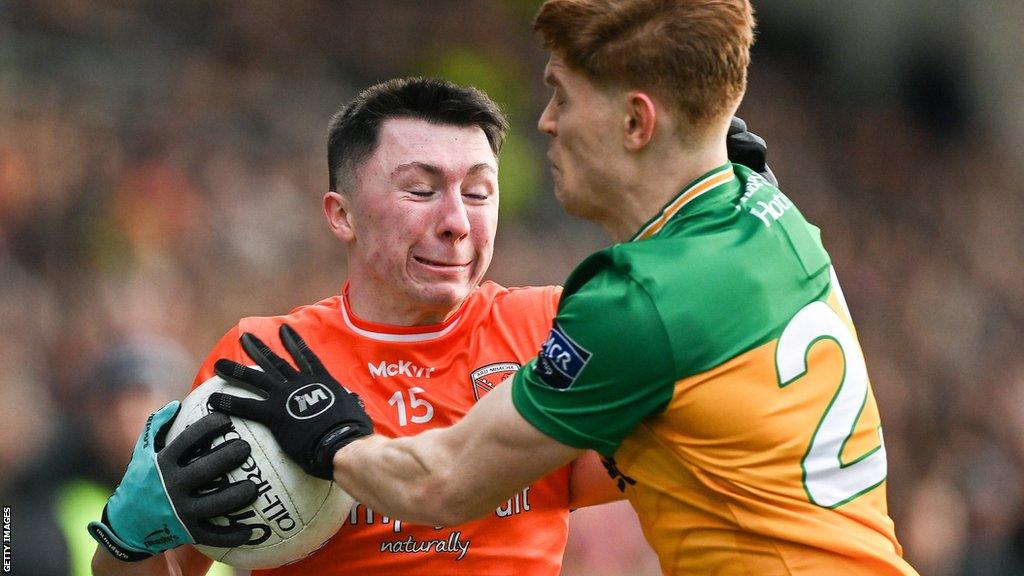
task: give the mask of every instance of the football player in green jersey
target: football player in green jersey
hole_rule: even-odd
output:
[[[755,21],[749,0],[547,0],[534,22],[551,53],[544,77],[554,92],[537,126],[547,136],[556,195],[567,212],[597,222],[615,243],[584,260],[567,280],[553,328],[537,358],[481,400],[459,423],[412,437],[389,439],[340,425],[324,436],[314,432],[332,426],[274,417],[275,433],[302,447],[293,458],[332,460],[335,480],[356,499],[382,513],[416,523],[455,524],[484,515],[517,490],[590,449],[600,451],[636,511],[666,574],[912,575],[885,509],[886,456],[878,413],[856,334],[819,232],[771,181],[727,159],[725,136],[744,92]],[[275,391],[259,413],[285,415],[295,383],[239,368],[224,373]],[[361,409],[340,385],[325,377],[340,399],[332,417],[341,425]],[[309,350],[301,346],[297,363],[309,362]],[[253,358],[269,366],[282,359]]]

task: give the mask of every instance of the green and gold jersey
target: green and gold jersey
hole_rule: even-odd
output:
[[[513,399],[520,414],[540,430],[565,444],[602,452],[633,505],[666,574],[914,575],[895,537],[885,500],[886,459],[878,413],[856,334],[819,232],[778,189],[744,166],[728,164],[707,173],[685,189],[629,241],[599,251],[580,264],[567,281],[553,327],[537,358],[514,376]]]

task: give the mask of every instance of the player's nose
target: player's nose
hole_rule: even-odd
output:
[[[469,234],[471,227],[467,208],[460,193],[456,191],[444,193],[444,199],[438,205],[437,231],[439,236],[455,239],[461,239]]]
[[[556,134],[556,127],[554,107],[553,105],[554,99],[552,98],[548,103],[538,120],[537,127],[538,131],[549,136],[554,137]]]

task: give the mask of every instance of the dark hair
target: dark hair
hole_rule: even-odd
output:
[[[509,123],[498,106],[484,93],[476,88],[460,86],[444,80],[414,77],[385,81],[364,90],[335,114],[329,123],[328,150],[329,185],[331,191],[337,191],[344,181],[351,185],[356,169],[376,150],[380,126],[389,118],[414,118],[437,124],[461,126],[478,125],[484,132],[495,155],[499,153]]]
[[[682,116],[697,126],[731,115],[745,90],[755,23],[750,0],[547,0],[541,7],[534,21],[534,29],[542,35],[546,48],[556,52],[571,66],[596,83],[654,90],[669,101]]]

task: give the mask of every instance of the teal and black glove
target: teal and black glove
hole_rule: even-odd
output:
[[[743,165],[757,172],[775,187],[779,186],[776,178],[766,163],[767,147],[765,140],[754,133],[748,131],[745,121],[735,115],[731,120],[727,136],[727,149],[728,159],[732,162]]]
[[[248,479],[228,484],[213,482],[242,464],[250,456],[250,445],[240,438],[231,439],[211,449],[212,440],[231,429],[230,417],[220,413],[211,413],[196,421],[164,447],[165,436],[180,408],[180,402],[174,400],[149,417],[124,476],[104,508],[101,521],[91,522],[88,527],[90,534],[115,557],[123,561],[139,561],[180,545],[195,543],[220,547],[233,547],[245,544],[251,538],[251,528],[236,523],[225,526],[212,524],[209,519],[233,512],[252,504],[257,496],[257,485]]]

